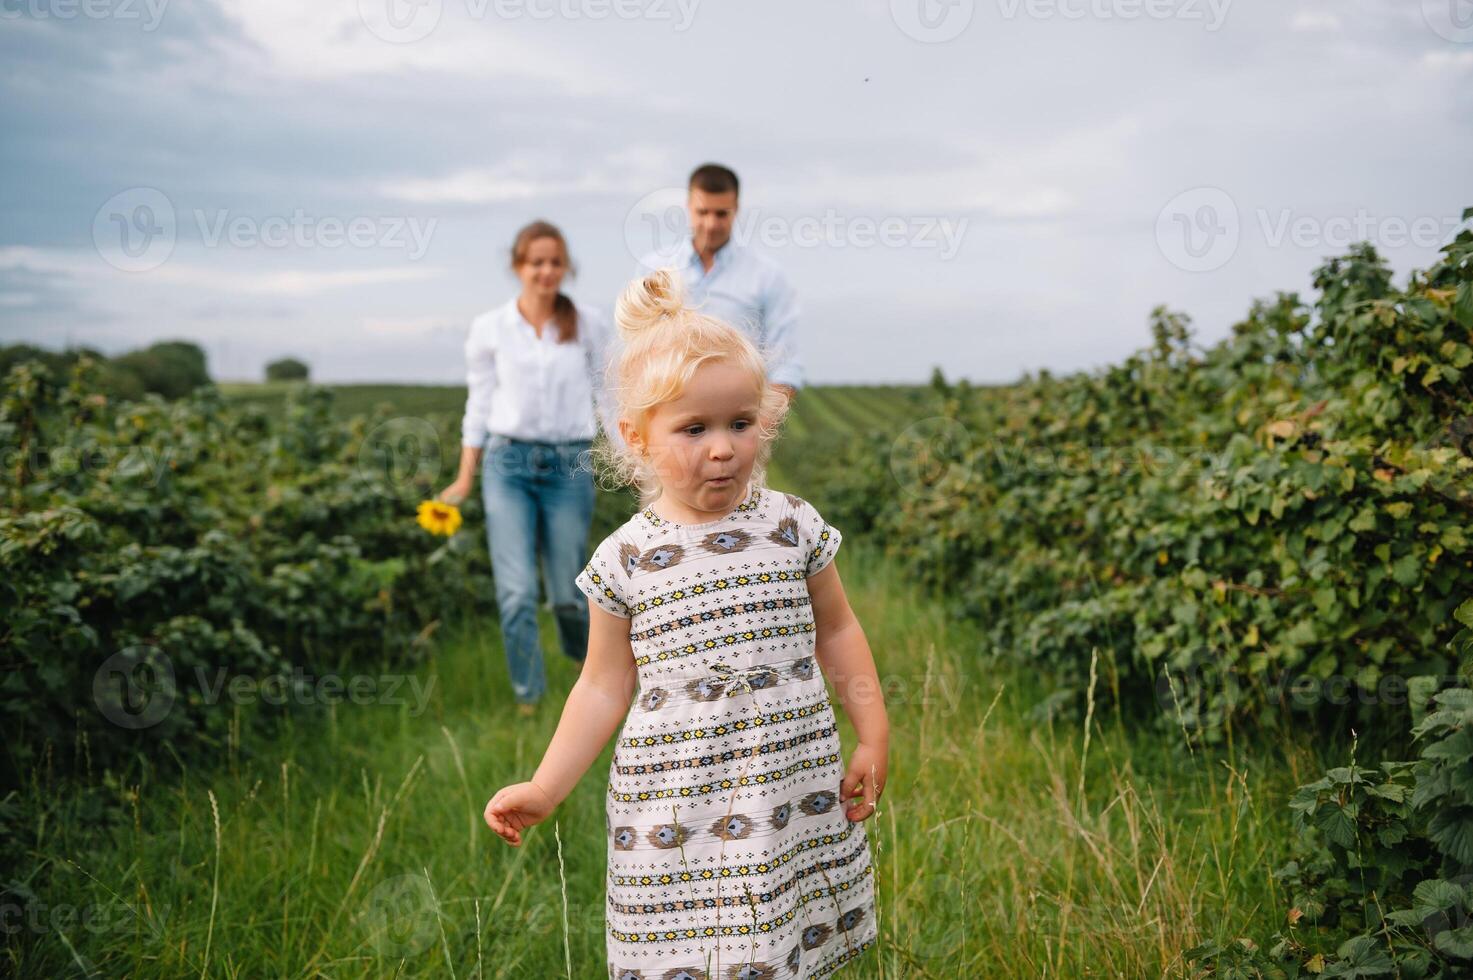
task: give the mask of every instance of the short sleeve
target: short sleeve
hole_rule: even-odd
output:
[[[622,618],[631,618],[622,588],[623,581],[618,562],[619,541],[611,535],[596,548],[589,561],[575,579],[575,585],[602,609]]]
[[[799,538],[806,550],[806,573],[811,577],[832,562],[842,541],[842,534],[837,528],[827,523],[814,506],[800,498],[794,513],[799,526]]]

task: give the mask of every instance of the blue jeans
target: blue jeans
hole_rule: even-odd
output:
[[[587,603],[574,581],[586,562],[595,495],[588,440],[557,443],[529,442],[494,434],[489,437],[483,457],[482,484],[491,559],[502,634],[513,693],[519,703],[536,703],[545,692],[546,680],[538,627],[539,586],[538,559],[540,554],[563,653],[581,663],[586,655],[589,623]]]

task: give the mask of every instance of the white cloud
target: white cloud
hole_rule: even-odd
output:
[[[350,286],[375,286],[432,279],[442,275],[442,270],[420,266],[398,266],[344,270],[313,270],[297,269],[269,272],[234,271],[180,263],[172,261],[147,274],[153,280],[174,285],[225,292],[299,297]]]
[[[1425,67],[1435,71],[1443,71],[1460,72],[1473,69],[1473,51],[1456,51],[1439,50],[1423,53],[1420,63]]]
[[[612,194],[638,197],[654,189],[679,183],[685,172],[684,165],[673,162],[668,149],[637,145],[606,152],[595,151],[572,155],[542,151],[515,151],[506,159],[493,166],[463,168],[435,176],[390,179],[373,184],[371,191],[389,198],[422,204],[493,204]]]
[[[297,268],[273,270],[226,269],[172,259],[158,267],[142,273],[127,273],[106,265],[96,253],[83,250],[46,249],[24,246],[0,247],[0,271],[8,269],[58,274],[79,280],[91,280],[87,285],[125,284],[130,291],[136,292],[157,284],[219,292],[300,297],[351,286],[376,286],[433,279],[444,275],[444,269],[422,265],[326,270]]]
[[[378,192],[391,198],[417,203],[458,204],[492,204],[607,191],[611,189],[595,170],[565,180],[515,176],[499,168],[464,169],[444,176],[384,182],[377,187]]]
[[[1290,23],[1290,28],[1295,31],[1304,32],[1319,32],[1338,31],[1342,25],[1339,17],[1335,14],[1328,11],[1313,11],[1303,10],[1296,13]]]
[[[50,249],[28,246],[0,246],[0,270],[11,270],[57,274],[72,277],[79,277],[97,273],[107,267],[101,267],[101,260],[96,253],[91,251]]]
[[[417,317],[399,318],[382,318],[376,317],[366,318],[363,322],[363,329],[370,333],[389,336],[421,336],[445,333],[464,334],[468,325],[440,316],[429,315]]]
[[[417,5],[393,0],[222,0],[221,8],[266,55],[272,67],[295,76],[322,77],[403,72],[432,72],[471,76],[522,75],[554,80],[565,74],[566,66],[551,60],[521,37],[514,42],[508,31],[469,30],[455,20],[463,5],[433,0]],[[434,27],[425,37],[404,43],[394,43],[392,27],[381,16],[392,5],[404,13],[434,17]],[[373,19],[383,36],[371,31],[368,19]]]

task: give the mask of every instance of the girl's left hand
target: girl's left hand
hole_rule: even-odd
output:
[[[863,798],[846,807],[846,816],[852,823],[864,820],[875,812],[877,802],[883,792],[887,776],[888,747],[860,743],[850,756],[845,775],[841,784],[841,800],[847,801]]]
[[[504,787],[491,798],[484,811],[484,818],[489,827],[512,846],[519,846],[522,841],[522,831],[545,820],[555,807],[555,802],[534,782],[528,781]]]

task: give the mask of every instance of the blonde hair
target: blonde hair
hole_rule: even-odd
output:
[[[700,365],[720,361],[747,370],[761,394],[757,421],[759,446],[751,478],[752,486],[764,486],[773,443],[788,410],[787,397],[769,382],[763,354],[745,333],[686,304],[672,269],[661,269],[628,285],[617,303],[614,316],[621,342],[619,355],[608,366],[607,388],[615,397],[618,417],[628,419],[643,442],[648,439],[649,421],[659,406],[682,396]],[[643,507],[660,495],[663,487],[649,458],[629,445],[617,446],[611,438],[598,453],[619,484],[636,486]]]

